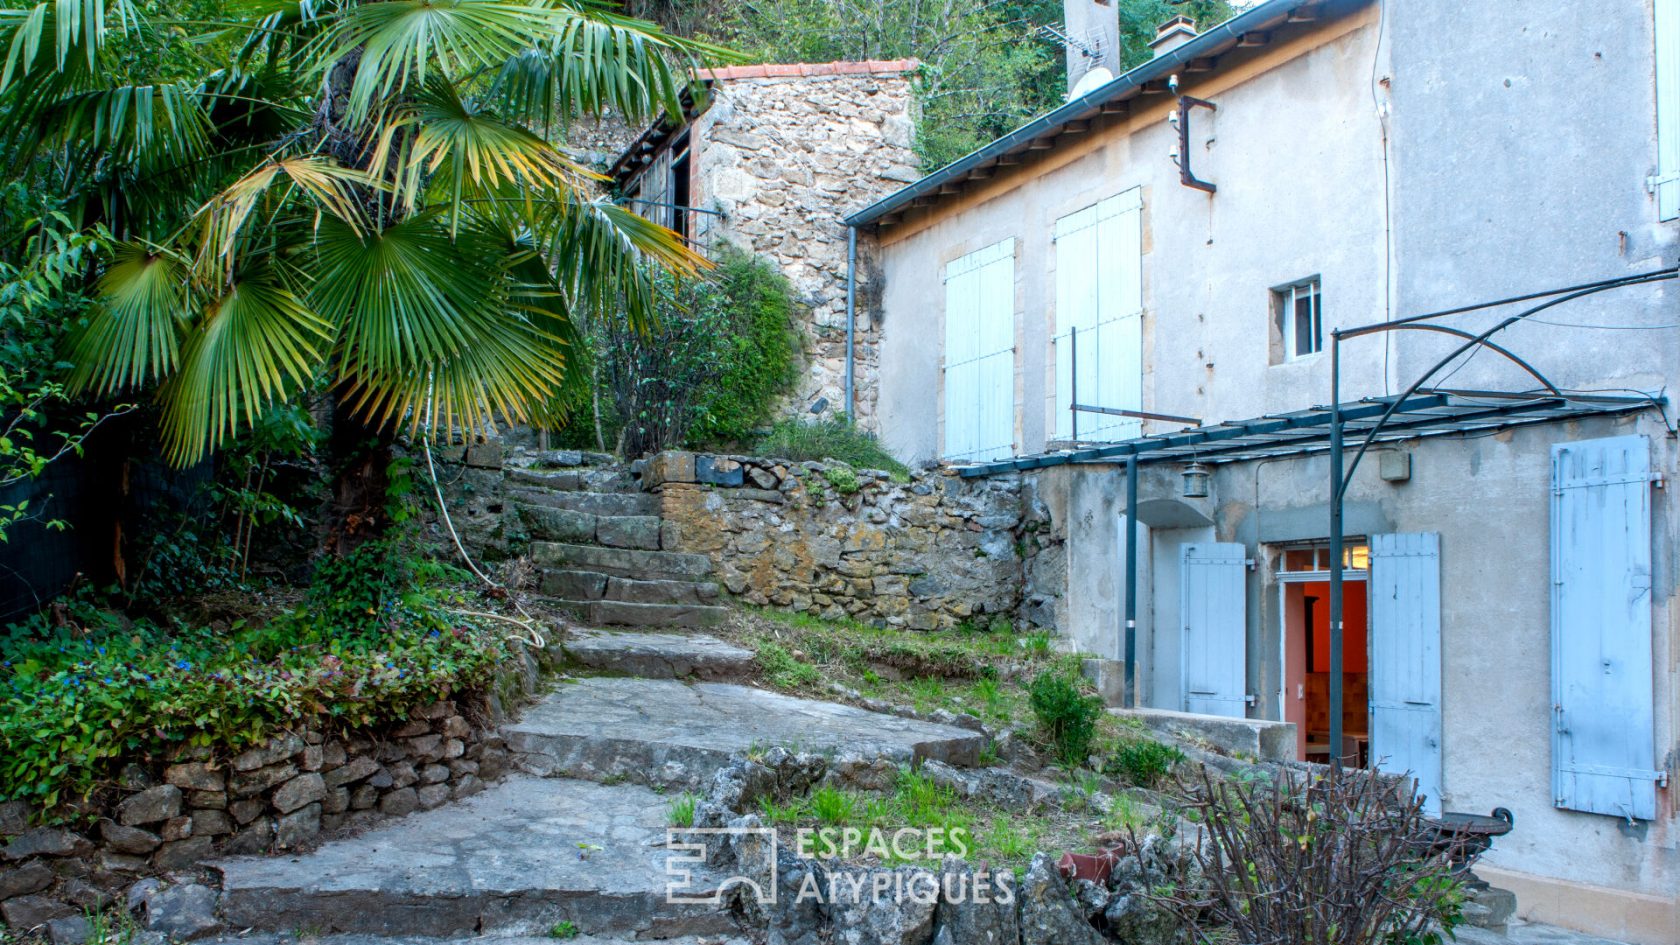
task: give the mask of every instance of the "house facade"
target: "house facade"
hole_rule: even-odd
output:
[[[1075,97],[1055,112],[853,214],[847,221],[879,246],[881,314],[877,419],[882,441],[902,459],[960,465],[965,476],[1024,475],[1066,549],[1066,574],[1051,606],[1059,630],[1080,650],[1124,658],[1129,614],[1137,701],[1145,706],[1296,722],[1303,759],[1340,754],[1413,775],[1437,810],[1512,813],[1515,824],[1477,871],[1518,896],[1520,915],[1636,943],[1680,942],[1680,825],[1673,781],[1680,773],[1680,512],[1674,484],[1680,465],[1671,392],[1680,382],[1680,11],[1677,0],[1472,5],[1431,0],[1269,0],[1198,34],[1177,23],[1159,38],[1156,59]],[[1348,459],[1373,437],[1343,486],[1342,706],[1332,708],[1330,427],[1345,420]]]
[[[680,121],[661,119],[636,138],[613,164],[608,175],[630,206],[649,218],[676,230],[704,251],[721,239],[773,261],[790,281],[808,316],[801,325],[808,360],[805,374],[780,411],[786,415],[850,416],[867,427],[875,420],[878,327],[872,243],[854,248],[840,209],[864,206],[919,178],[913,146],[911,76],[918,63],[913,60],[734,66],[703,71],[707,90]]]

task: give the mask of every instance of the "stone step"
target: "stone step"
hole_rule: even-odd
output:
[[[198,938],[197,945],[462,945],[460,938],[436,938],[431,936],[403,935],[402,939],[381,935],[299,935],[295,932],[255,933],[248,935],[218,935],[214,938]],[[557,942],[565,942],[569,945],[648,945],[645,940],[614,935],[576,935],[570,938],[555,938],[552,926],[549,931],[533,935],[477,935],[469,940],[474,945],[553,945]],[[684,935],[679,938],[665,938],[659,945],[751,945],[751,938]]]
[[[930,759],[958,766],[976,766],[985,737],[966,729],[913,720],[839,704],[807,700],[738,684],[603,677],[569,680],[503,732],[520,767],[535,775],[617,782],[626,780],[669,789],[701,790],[733,756],[776,746],[829,754],[848,763],[905,764]]]
[[[730,611],[726,607],[695,604],[672,604],[638,603],[609,600],[570,600],[562,598],[551,598],[549,603],[574,613],[584,623],[591,626],[674,627],[698,628],[720,625],[727,617]]]
[[[567,637],[561,648],[571,664],[594,670],[641,678],[668,679],[694,678],[715,680],[745,677],[753,671],[756,655],[751,651],[708,635],[591,630],[573,631]]]
[[[530,554],[533,561],[539,568],[593,571],[640,580],[667,580],[694,581],[708,577],[712,570],[711,560],[704,555],[678,552],[602,547],[561,542],[536,541],[531,543]]]
[[[647,550],[657,550],[661,547],[662,521],[658,516],[605,516],[569,509],[531,503],[515,503],[515,507],[533,539],[574,543],[596,543],[608,547]]]
[[[286,857],[240,857],[211,863],[223,876],[222,912],[227,927],[273,933],[306,928],[319,933],[384,936],[408,943],[421,936],[456,937],[485,932],[542,936],[563,920],[588,935],[646,938],[739,934],[733,919],[715,906],[669,902],[665,835],[671,799],[638,785],[607,785],[567,779],[514,776],[460,803],[387,822],[359,836],[328,842],[314,852]],[[699,864],[683,864],[694,871],[694,888],[713,889],[724,879]]]
[[[605,468],[567,468],[555,469],[533,468],[515,468],[506,470],[507,481],[513,486],[533,486],[551,490],[605,493],[640,493],[640,487],[637,481],[627,470],[609,467]]]
[[[516,503],[546,506],[600,516],[630,516],[659,515],[662,508],[661,496],[644,493],[611,493],[560,491],[526,487],[510,489],[508,498]]]
[[[539,581],[539,592],[551,597],[579,601],[607,600],[646,604],[716,604],[721,596],[721,590],[716,583],[707,581],[643,580],[614,576],[600,572],[575,570],[544,570]]]

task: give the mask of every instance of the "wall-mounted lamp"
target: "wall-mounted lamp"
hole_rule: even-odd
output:
[[[1210,474],[1210,467],[1200,462],[1193,462],[1184,469],[1182,476],[1182,497],[1187,498],[1205,498],[1209,496]]]

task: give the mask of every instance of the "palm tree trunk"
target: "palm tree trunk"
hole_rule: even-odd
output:
[[[326,522],[325,547],[328,552],[341,557],[349,554],[364,544],[385,534],[391,523],[387,509],[390,467],[393,456],[394,437],[389,427],[369,427],[358,414],[339,399],[333,401],[332,427],[328,442],[328,457],[333,478],[331,499]]]

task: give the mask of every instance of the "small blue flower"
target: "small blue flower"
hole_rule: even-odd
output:
[[[97,653],[102,656],[105,655],[106,651],[105,647],[101,646],[97,648]]]
[[[109,677],[105,677],[103,681],[105,685],[114,685],[114,680]]]
[[[176,668],[185,671],[190,671],[193,665],[188,661],[184,660],[180,660],[175,663]]]

